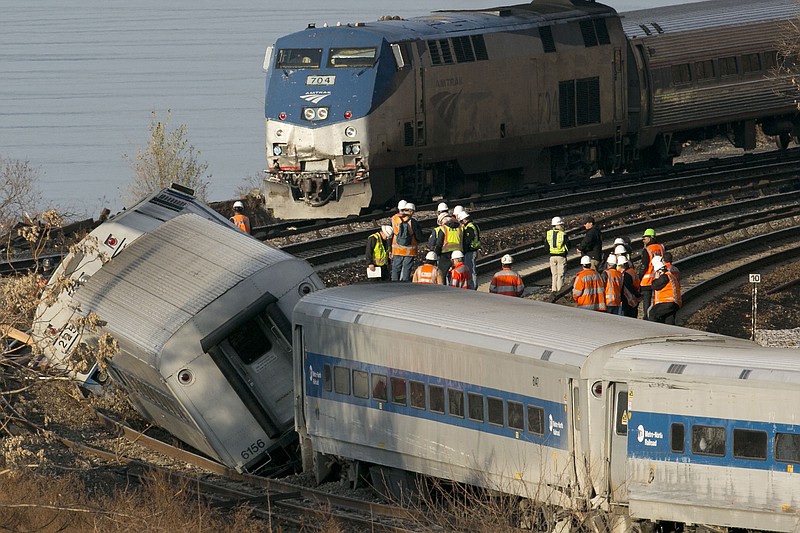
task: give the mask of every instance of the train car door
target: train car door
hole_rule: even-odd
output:
[[[610,498],[612,502],[627,501],[627,475],[626,468],[627,446],[627,436],[629,415],[628,404],[628,390],[627,383],[617,382],[611,382],[608,389],[610,393],[607,399],[610,403],[608,426],[610,432],[609,441],[609,472],[608,477],[610,485]]]
[[[622,50],[619,48],[614,48],[613,72],[614,84],[614,123],[621,123],[625,117],[625,109],[624,111],[625,97],[624,88],[626,81],[623,69],[623,61]]]

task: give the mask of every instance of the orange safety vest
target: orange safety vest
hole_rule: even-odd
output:
[[[229,219],[235,226],[245,233],[250,234],[251,230],[249,219],[247,216],[240,213],[236,213]]]
[[[638,297],[632,292],[624,285],[624,275],[622,279],[623,293],[625,299],[630,307],[637,307],[641,300],[641,297]],[[633,268],[628,268],[623,272],[630,275],[634,289],[638,292],[640,288],[639,285],[639,280],[638,276]]]
[[[622,284],[623,280],[621,272],[614,269],[606,270],[605,297],[605,302],[607,307],[620,306],[622,302],[621,300],[622,294]]]
[[[449,276],[449,286],[466,289],[470,289],[471,275],[470,271],[463,262],[458,262],[450,269]]]
[[[592,269],[584,269],[577,274],[573,287],[572,295],[578,308],[605,312],[606,308],[603,283],[599,274]]]
[[[439,284],[438,277],[439,271],[437,266],[432,264],[424,264],[417,268],[411,282],[423,284]]]
[[[495,273],[491,281],[489,289],[489,293],[518,297],[522,297],[524,290],[524,284],[518,273],[511,269],[505,267],[500,271]]]
[[[645,250],[649,257],[648,266],[641,280],[641,286],[650,286],[654,278],[654,271],[652,265],[652,260],[655,255],[663,256],[665,252],[665,248],[663,244],[657,243],[652,243],[646,247]]]
[[[413,236],[412,227],[410,220],[404,222],[400,214],[397,214],[392,217],[391,221],[394,235],[395,237],[392,242],[392,254],[395,256],[417,256],[417,242],[415,237]],[[408,231],[411,236],[411,245],[401,245],[396,242],[396,237],[399,233],[400,227],[404,223],[408,225]]]
[[[677,304],[680,308],[682,305],[682,301],[679,281],[673,273],[669,271],[665,271],[662,275],[668,276],[669,282],[663,288],[654,292],[654,304],[673,302]]]

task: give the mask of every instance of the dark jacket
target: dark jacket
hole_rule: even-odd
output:
[[[602,236],[601,232],[597,226],[593,225],[586,233],[583,239],[577,247],[581,252],[582,254],[587,255],[591,258],[601,262],[602,258]]]

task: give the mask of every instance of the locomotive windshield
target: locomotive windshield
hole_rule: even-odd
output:
[[[322,53],[322,49],[307,49],[281,49],[278,51],[277,64],[277,68],[282,69],[316,69],[320,68]]]
[[[376,55],[376,47],[370,48],[336,48],[330,49],[328,60],[328,67],[337,68],[366,68],[371,67],[374,63]]]

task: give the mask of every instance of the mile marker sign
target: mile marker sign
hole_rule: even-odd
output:
[[[761,278],[760,274],[749,274],[749,282],[752,283],[759,283],[761,282]]]

